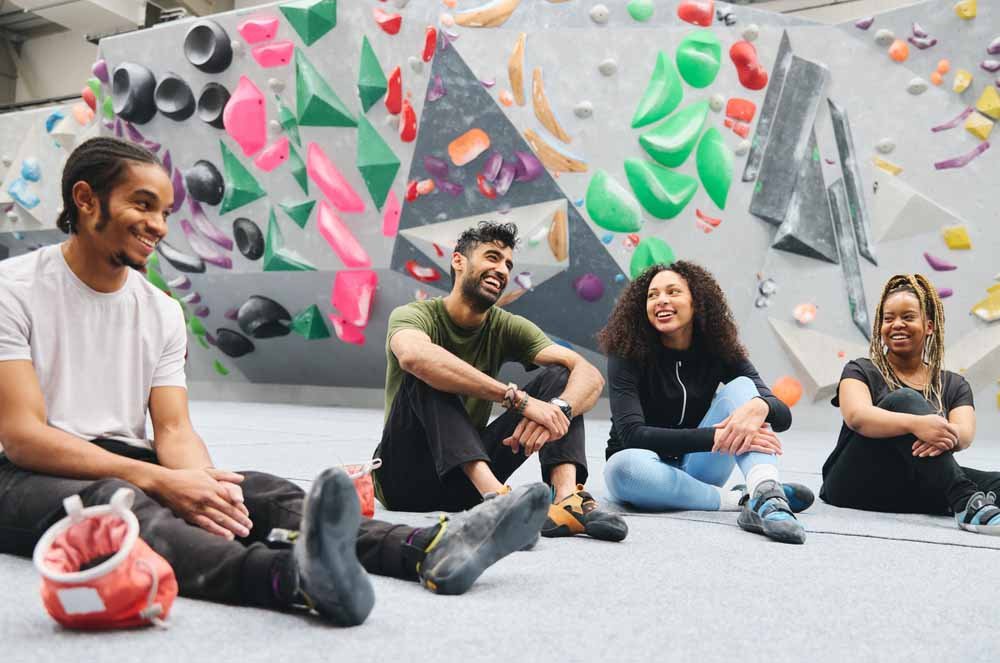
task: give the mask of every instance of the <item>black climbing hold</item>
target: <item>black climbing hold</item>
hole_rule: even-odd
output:
[[[220,129],[224,128],[223,113],[230,96],[228,90],[220,84],[212,82],[206,85],[201,91],[197,104],[199,118],[207,124]]]
[[[203,260],[197,256],[183,252],[173,247],[164,240],[160,240],[157,245],[157,251],[166,261],[179,271],[190,273],[204,273],[206,270],[206,266]]]
[[[154,98],[156,83],[153,73],[146,67],[140,64],[125,61],[114,70],[112,80],[112,110],[119,118],[138,124],[144,124],[153,118],[157,110]]]
[[[257,260],[263,256],[265,245],[263,233],[257,224],[251,220],[246,218],[237,218],[233,224],[233,233],[239,251],[249,260]]]
[[[174,73],[167,73],[157,84],[154,95],[155,104],[160,113],[169,118],[176,121],[183,121],[189,118],[194,112],[196,104],[193,94],[187,83]]]
[[[183,172],[187,193],[196,200],[209,205],[218,205],[223,199],[225,188],[222,176],[216,167],[208,161],[199,160],[189,169]]]
[[[228,356],[234,358],[240,357],[254,351],[255,347],[251,340],[238,332],[223,328],[218,328],[216,334],[215,339],[217,348]]]
[[[232,61],[233,54],[230,38],[224,29],[214,21],[205,19],[198,22],[188,30],[184,43],[184,53],[189,62],[199,69],[207,73],[220,73],[229,67]]]
[[[238,310],[238,324],[245,333],[257,339],[268,338],[286,335],[290,333],[291,315],[283,306],[271,299],[258,295],[251,295]]]

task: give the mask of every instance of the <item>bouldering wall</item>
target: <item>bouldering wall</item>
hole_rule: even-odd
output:
[[[383,383],[385,322],[393,306],[447,290],[450,249],[460,230],[483,218],[515,222],[523,236],[505,306],[537,321],[552,337],[596,357],[594,338],[625,282],[652,262],[685,258],[707,265],[723,284],[757,366],[802,413],[832,413],[825,406],[845,360],[865,353],[873,309],[884,279],[896,272],[924,271],[945,295],[949,366],[964,370],[975,387],[981,412],[995,415],[1000,358],[1000,294],[988,259],[1000,245],[989,181],[999,159],[988,140],[1000,110],[1000,11],[983,2],[935,0],[837,27],[709,0],[608,2],[572,1],[303,0],[174,23],[102,41],[90,86],[101,131],[146,144],[167,160],[175,188],[175,212],[148,276],[183,303],[191,332],[189,374],[192,380],[378,388]],[[54,225],[55,209],[34,215],[41,225]],[[33,190],[4,180],[6,195]]]

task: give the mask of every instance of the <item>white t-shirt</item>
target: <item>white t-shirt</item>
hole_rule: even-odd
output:
[[[38,377],[45,402],[48,424],[85,440],[104,438],[119,440],[135,446],[152,449],[152,444],[146,437],[146,415],[151,388],[163,386],[186,386],[184,368],[186,349],[185,321],[179,304],[131,269],[124,286],[114,293],[101,293],[90,288],[71,271],[58,244],[10,259],[0,261],[0,360],[30,360]]]

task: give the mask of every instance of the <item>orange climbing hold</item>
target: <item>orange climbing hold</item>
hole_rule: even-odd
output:
[[[951,67],[950,61],[946,59],[941,59],[937,65],[936,71],[943,75],[949,72]]]
[[[747,138],[749,133],[750,127],[748,123],[742,122],[736,122],[732,128],[734,133],[742,138]]]
[[[452,141],[448,147],[448,154],[455,166],[462,166],[474,160],[490,147],[490,138],[482,129],[472,128]]]
[[[800,382],[796,378],[789,376],[784,376],[775,381],[772,387],[772,391],[777,398],[783,402],[789,407],[793,407],[800,399],[803,393],[803,388]]]
[[[427,178],[416,183],[415,190],[418,195],[427,195],[434,191],[436,187],[435,183],[433,179]]]
[[[898,39],[893,42],[888,51],[890,58],[896,62],[903,62],[909,57],[909,48],[906,42],[900,39]]]
[[[935,71],[930,75],[930,80],[933,85],[938,86],[942,84],[943,80],[943,76],[939,71]]]
[[[752,101],[741,98],[732,98],[728,100],[726,108],[726,116],[743,122],[751,122],[755,116],[756,106]]]
[[[505,107],[509,107],[513,105],[515,100],[511,92],[505,89],[499,93],[499,100]]]

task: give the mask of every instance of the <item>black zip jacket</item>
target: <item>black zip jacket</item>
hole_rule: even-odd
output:
[[[748,359],[729,365],[694,348],[684,351],[677,351],[658,346],[649,360],[641,364],[613,356],[608,357],[608,371],[612,427],[606,451],[606,458],[623,449],[639,448],[652,450],[663,458],[677,458],[687,453],[710,451],[714,443],[714,428],[698,428],[708,410],[719,386],[743,375],[753,380],[761,397],[767,402],[770,410],[766,420],[776,432],[786,431],[791,425],[790,409],[772,393]]]

